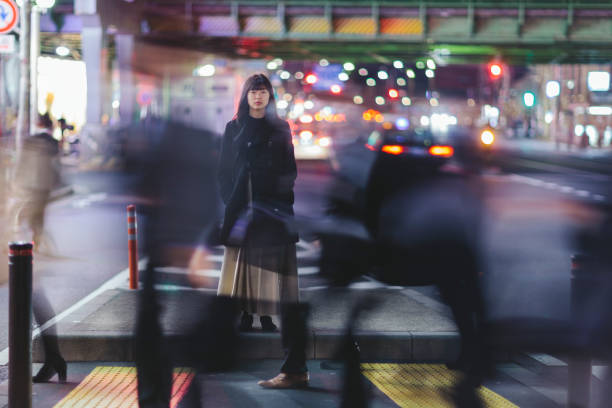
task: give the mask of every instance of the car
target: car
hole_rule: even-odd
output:
[[[436,135],[428,128],[421,127],[401,130],[392,127],[388,129],[376,129],[371,132],[366,140],[365,147],[369,150],[378,153],[379,157],[384,160],[394,160],[398,162],[393,164],[404,163],[411,166],[413,170],[424,168],[431,170],[439,167],[446,163],[454,154],[454,148],[443,139],[443,137]]]
[[[296,160],[327,160],[330,155],[330,150],[332,143],[332,138],[324,132],[312,125],[310,126],[299,126],[294,131],[293,138],[294,152]]]

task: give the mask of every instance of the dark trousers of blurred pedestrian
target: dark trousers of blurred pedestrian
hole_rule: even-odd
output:
[[[285,359],[279,372],[289,374],[303,374],[309,372],[306,363],[307,327],[307,321],[309,309],[308,305],[300,303],[284,304],[281,309],[281,334],[283,347],[285,355]]]
[[[33,378],[33,382],[44,382],[48,381],[56,374],[58,374],[58,381],[63,382],[66,380],[67,370],[66,362],[61,355],[58,342],[57,333],[55,325],[52,325],[43,331],[42,330],[40,335],[42,342],[44,354],[44,363],[42,367]],[[55,312],[44,291],[40,288],[36,288],[33,293],[32,302],[32,309],[34,318],[37,324],[41,326],[55,317]]]

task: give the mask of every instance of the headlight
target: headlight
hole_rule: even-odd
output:
[[[489,146],[493,144],[495,139],[495,137],[492,131],[488,130],[484,130],[481,134],[480,139],[483,144],[487,146]]]

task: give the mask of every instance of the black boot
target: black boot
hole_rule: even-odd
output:
[[[274,332],[278,331],[278,327],[274,324],[270,316],[261,316],[260,318],[261,328],[262,326],[262,331],[270,332]]]
[[[243,311],[240,321],[239,328],[240,331],[250,331],[252,330],[253,320],[253,316],[248,313],[245,311]]]
[[[48,382],[57,372],[58,375],[58,381],[63,383],[66,382],[67,370],[67,366],[65,360],[59,355],[53,355],[47,357],[45,362],[42,367],[38,372],[33,378],[32,381],[36,383]]]

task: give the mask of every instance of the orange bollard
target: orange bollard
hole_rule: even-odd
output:
[[[127,205],[128,239],[129,261],[129,289],[138,289],[138,260],[137,237],[137,230],[136,211],[134,205]]]

